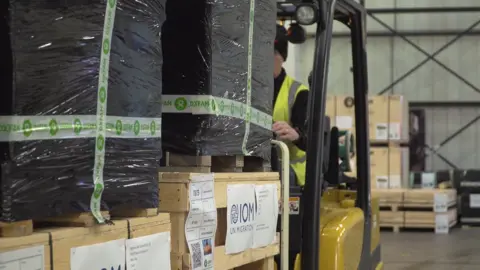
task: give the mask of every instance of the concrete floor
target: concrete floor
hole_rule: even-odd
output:
[[[384,262],[384,270],[480,270],[480,228],[463,229],[457,228],[452,230],[449,235],[439,235],[432,232],[402,232],[398,233],[382,232],[381,238],[382,246],[382,259]]]

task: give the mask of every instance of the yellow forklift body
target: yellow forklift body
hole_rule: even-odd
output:
[[[357,270],[361,259],[361,251],[363,239],[364,221],[363,211],[355,207],[356,191],[331,189],[325,192],[322,197],[322,202],[320,212],[321,231],[320,238],[320,266],[321,270]],[[380,241],[379,214],[379,197],[371,197],[372,221],[371,245],[372,265],[372,269],[379,270],[384,270],[383,263],[380,258]],[[301,270],[301,255],[298,254],[295,261],[294,270]],[[277,270],[277,264],[274,269]]]
[[[380,212],[379,205],[379,197],[372,195],[371,200],[372,221],[371,232],[371,249],[372,261],[373,269],[379,270],[383,269],[383,264],[381,261],[380,246],[380,235],[379,216]],[[353,208],[356,197],[356,191],[331,189],[325,192],[322,197],[322,202],[325,204],[330,205],[330,207],[337,207],[342,208],[349,207]],[[361,234],[363,237],[363,230]]]
[[[343,208],[336,204],[322,200],[322,205],[320,211],[321,218],[320,219],[321,224],[320,243],[320,269],[325,270],[357,270],[360,262],[361,253],[363,238],[364,218],[362,210],[357,208]],[[301,270],[301,262],[300,264],[301,255],[297,255],[294,270]]]

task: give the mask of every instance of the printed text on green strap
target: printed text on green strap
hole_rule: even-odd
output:
[[[272,116],[261,111],[255,108],[250,108],[250,115],[247,114],[247,105],[238,101],[207,95],[163,95],[162,100],[162,109],[164,113],[180,113],[203,114],[208,114],[232,117],[244,120],[266,129],[271,130],[272,120]]]

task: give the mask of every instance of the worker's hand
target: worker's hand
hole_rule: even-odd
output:
[[[273,132],[277,135],[278,139],[282,140],[283,141],[288,141],[292,142],[297,140],[299,139],[299,135],[297,131],[293,128],[286,122],[282,121],[278,121],[273,124],[272,128]]]

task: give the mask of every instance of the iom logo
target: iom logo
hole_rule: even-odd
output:
[[[247,223],[251,222],[255,220],[255,203],[243,203],[241,204],[233,204],[231,207],[231,224],[240,224]]]

